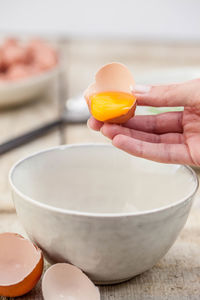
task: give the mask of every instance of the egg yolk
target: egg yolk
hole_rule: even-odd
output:
[[[122,92],[116,92],[110,91],[108,92],[102,92],[95,94],[91,95],[90,99],[91,101],[91,113],[94,117],[96,119],[104,122],[118,117],[127,114],[128,112],[132,107],[135,103],[136,99],[135,96],[132,95],[128,93]]]

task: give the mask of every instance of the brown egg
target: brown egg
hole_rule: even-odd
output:
[[[30,41],[26,44],[19,41],[17,39],[9,38],[0,46],[0,80],[1,84],[6,82],[18,80],[34,76],[42,73],[47,70],[52,68],[56,65],[58,61],[57,52],[51,46],[40,40],[34,40]]]
[[[41,250],[35,245],[28,240],[17,234],[13,233],[2,233],[0,236],[0,296],[15,297],[23,295],[29,292],[36,284],[40,278],[43,270],[43,256]]]
[[[102,67],[96,74],[95,79],[95,83],[89,86],[85,93],[85,97],[90,111],[93,116],[98,120],[103,122],[116,123],[123,123],[127,121],[134,116],[136,105],[136,98],[131,92],[132,88],[135,84],[132,75],[128,69],[122,64],[118,63],[111,63]]]
[[[84,273],[78,268],[72,265],[65,263],[59,263],[52,266],[48,269],[44,275],[42,282],[42,289],[44,300],[68,299],[79,300],[100,300],[100,294],[98,289]]]
[[[28,56],[27,49],[16,40],[14,39],[7,39],[2,46],[2,54],[3,66],[4,64],[5,68],[9,68],[11,66],[16,63],[27,63],[28,61]]]
[[[24,64],[20,64],[16,63],[11,66],[6,73],[6,76],[7,80],[18,80],[30,77],[34,75],[36,75],[40,73],[40,70],[35,66],[30,64],[28,65]]]
[[[50,46],[44,42],[40,40],[33,40],[29,42],[28,49],[29,57],[31,57],[31,63],[38,67],[37,68],[41,70],[45,70],[51,68],[55,66],[57,62],[57,55],[55,50]]]
[[[18,44],[18,40],[16,38],[12,37],[8,38],[4,41],[3,45],[6,47],[9,46],[14,46]]]
[[[2,73],[0,73],[0,84],[2,84],[6,82],[7,78],[6,79],[6,74]]]
[[[0,73],[3,72],[4,67],[3,62],[3,51],[0,47]]]
[[[11,66],[10,67],[7,72],[6,75],[7,75],[7,79],[10,80],[16,80],[25,78],[29,76],[29,72],[28,71],[29,69],[26,65],[22,64],[16,63]]]

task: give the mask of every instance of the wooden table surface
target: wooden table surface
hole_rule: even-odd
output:
[[[125,63],[140,79],[143,72],[159,69],[164,72],[168,67],[200,67],[200,45],[156,44],[135,43],[128,41],[93,41],[89,40],[79,41],[70,40],[57,43],[61,53],[62,69],[65,75],[64,91],[60,100],[58,79],[45,94],[35,101],[20,107],[0,111],[0,143],[25,131],[31,129],[57,117],[61,112],[66,98],[81,93],[93,79],[94,73],[101,65],[111,61],[119,61]],[[198,193],[186,226],[173,246],[168,253],[155,267],[141,275],[125,283],[117,285],[100,287],[101,300],[130,300],[134,299],[141,300],[159,299],[184,300],[189,299],[194,300],[200,299],[200,197]],[[8,172],[13,163],[19,159],[35,151],[56,145],[68,143],[97,142],[108,142],[103,136],[88,129],[86,125],[75,125],[60,128],[37,140],[0,157],[0,232],[11,231],[26,235],[17,218],[11,197],[10,189],[8,183]],[[41,299],[40,282],[33,291],[26,295],[17,299],[37,300]],[[6,299],[0,296],[1,300]]]

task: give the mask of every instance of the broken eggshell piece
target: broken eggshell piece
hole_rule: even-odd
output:
[[[84,94],[87,103],[91,114],[99,120],[111,123],[123,123],[127,121],[134,116],[136,105],[136,99],[131,92],[133,87],[135,83],[133,77],[131,73],[127,68],[127,67],[120,63],[111,63],[102,67],[96,74],[95,79],[95,83],[94,83],[88,87]],[[131,105],[127,106],[127,100],[124,107],[124,108],[114,112],[112,111],[118,106],[107,103],[106,102],[104,108],[108,109],[112,112],[110,119],[109,117],[104,120],[98,118],[98,114],[94,114],[94,106],[99,104],[93,102],[91,106],[91,98],[100,93],[104,93],[107,97],[106,92],[119,92],[120,97],[123,101],[123,97],[127,95],[128,98],[132,97]],[[102,106],[96,109],[103,109]],[[105,115],[110,113],[105,111],[105,114]],[[101,116],[104,112],[100,112]]]
[[[45,300],[65,299],[82,300],[100,300],[100,294],[98,289],[86,275],[78,268],[72,265],[65,263],[58,263],[51,266],[46,272],[43,277],[42,284],[42,288],[43,296]]]
[[[0,296],[15,297],[23,295],[29,292],[36,284],[40,278],[43,270],[43,256],[41,250],[35,245],[28,240],[22,237],[21,235],[13,233],[2,233],[0,236]]]

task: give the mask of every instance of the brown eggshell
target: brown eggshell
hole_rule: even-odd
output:
[[[90,96],[93,94],[97,93],[96,90],[96,84],[94,83],[90,85],[84,93],[84,96],[88,106],[89,110],[91,109],[91,103]]]
[[[135,83],[131,73],[126,66],[120,63],[111,63],[104,66],[97,72],[95,77],[96,85],[96,92],[109,91],[119,91],[123,92],[130,93],[130,87],[134,85]]]
[[[111,119],[110,119],[106,121],[107,123],[122,124],[126,122],[134,116],[136,107],[136,101],[134,104],[128,112],[124,115],[122,115],[118,117]]]
[[[126,66],[120,63],[111,63],[104,66],[101,69],[100,68],[96,74],[95,78],[95,82],[88,87],[84,94],[84,96],[88,105],[90,111],[91,102],[90,100],[90,96],[97,93],[109,91],[116,91],[123,92],[131,94],[132,87],[133,87],[135,83],[133,77],[131,73]],[[114,123],[123,123],[127,121],[134,116],[134,114],[136,107],[136,101],[134,104],[128,112],[124,115],[119,116],[119,117],[108,120],[105,122]]]
[[[17,234],[13,233],[1,233],[0,238],[0,296],[15,297],[23,295],[29,292],[37,283],[41,276],[43,269],[43,256],[41,250],[37,246],[33,244],[28,240]]]
[[[43,277],[42,284],[42,289],[44,300],[66,299],[81,300],[100,300],[100,294],[98,289],[84,273],[78,268],[72,265],[65,263],[59,263],[50,267],[46,272]]]

